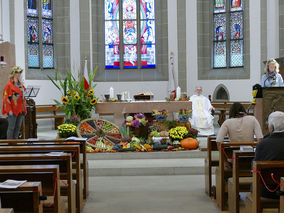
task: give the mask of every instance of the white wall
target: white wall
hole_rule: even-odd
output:
[[[203,92],[205,96],[212,95],[212,98],[215,89],[220,83],[226,86],[229,92],[230,100],[235,101],[248,101],[252,100],[252,94],[251,96],[252,86],[257,83],[260,83],[261,61],[261,42],[260,35],[261,37],[260,19],[261,21],[260,12],[260,0],[250,0],[250,5],[253,5],[253,9],[249,12],[250,16],[249,18],[250,24],[250,79],[246,80],[198,80],[198,68],[197,59],[198,55],[197,38],[197,0],[186,1],[187,15],[187,21],[186,32],[187,40],[192,42],[187,42],[187,89],[188,95],[192,95],[194,92],[195,86],[199,85],[203,87]]]
[[[267,58],[278,58],[279,56],[279,0],[271,0],[267,1]]]
[[[6,41],[9,42],[10,40],[10,11],[9,0],[2,0],[2,15],[3,21],[2,19],[3,27],[2,25],[3,31],[3,41],[6,42]],[[1,15],[0,14],[0,19],[1,19]],[[0,21],[0,26],[1,24],[1,20]],[[1,10],[0,12],[1,14]],[[0,29],[1,30],[1,26]],[[1,35],[1,32],[0,33]]]

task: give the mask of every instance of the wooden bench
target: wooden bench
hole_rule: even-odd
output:
[[[59,115],[56,113],[62,111],[60,107],[59,107],[55,104],[51,104],[53,105],[36,105],[36,119],[54,119],[54,127],[56,130],[58,126],[64,123],[64,121],[65,115]],[[50,113],[48,114],[42,114],[44,113]],[[39,114],[40,112],[40,116]]]
[[[9,213],[14,212],[13,208],[18,213],[22,212],[41,213],[43,212],[42,202],[40,201],[40,197],[42,194],[42,189],[41,182],[26,182],[17,188],[13,189],[10,189],[0,188],[1,203],[2,207],[7,208],[11,208],[9,209],[0,209],[0,213]]]
[[[274,174],[274,178],[276,182],[280,183],[280,178],[284,176],[284,161],[254,161],[253,164],[253,174],[252,193],[249,193],[246,198],[246,212],[258,213],[263,211],[262,210],[266,208],[273,209],[279,209],[280,204],[280,200],[276,199],[271,199],[262,197],[261,194],[261,185],[262,181],[260,175],[256,172],[254,171],[261,171],[261,174],[264,180],[267,185],[271,184],[275,184],[271,176],[271,172],[272,173]]]
[[[275,184],[271,176],[271,173],[275,174],[273,175],[275,181],[276,179],[276,182],[280,183],[280,178],[284,176],[284,161],[254,161],[253,164],[253,174],[252,193],[249,193],[246,198],[246,212],[250,212],[255,213],[262,212],[262,210],[266,208],[273,209],[278,209],[280,205],[280,200],[276,199],[265,198],[261,196],[261,185],[262,181],[260,175],[256,172],[254,171],[261,171],[261,174],[264,180],[267,185],[271,184]]]
[[[208,196],[216,198],[216,192],[215,187],[212,186],[212,172],[213,168],[218,166],[219,164],[219,158],[218,160],[217,156],[213,156],[213,152],[217,153],[218,149],[216,140],[216,136],[209,136],[207,139],[207,155],[205,159],[205,193],[209,195]],[[225,141],[227,142],[228,141],[228,137],[225,137]]]
[[[87,199],[89,191],[88,182],[89,184],[88,175],[88,165],[87,158],[86,145],[86,141],[84,140],[77,141],[71,140],[60,139],[52,140],[46,140],[42,139],[40,140],[32,141],[25,139],[16,139],[12,140],[10,139],[8,140],[0,140],[0,146],[3,145],[7,145],[7,143],[13,145],[13,144],[22,145],[70,145],[74,145],[79,144],[80,146],[80,151],[82,155],[81,169],[83,170],[83,199]]]
[[[227,161],[228,159],[226,158],[232,159],[233,150],[239,150],[241,146],[250,146],[254,147],[258,144],[255,142],[230,142],[226,143],[222,142],[218,142],[219,158],[219,165],[216,169],[215,176],[216,174],[216,199],[217,205],[220,209],[222,211],[226,210],[227,194],[226,196],[227,189],[228,191],[227,185],[227,181],[229,177],[232,177],[232,169],[228,168],[225,167],[225,162],[229,162]]]
[[[75,208],[75,191],[73,190],[72,175],[72,169],[71,154],[69,153],[65,153],[59,156],[51,156],[44,154],[0,154],[0,165],[59,165],[60,179],[63,180],[67,180],[67,188],[68,206],[69,212],[74,212]],[[60,192],[63,196],[65,195],[64,190]],[[62,185],[64,184],[59,184]]]
[[[10,208],[0,208],[0,213],[14,213],[14,210]]]
[[[244,151],[237,150],[233,151],[233,159],[232,157],[233,163],[233,171],[232,178],[228,178],[228,196],[229,212],[232,213],[239,213],[239,192],[249,192],[250,190],[250,186],[252,182],[252,174],[251,172],[252,162],[254,158],[255,154],[255,152],[245,151]]]
[[[283,213],[284,211],[284,194],[281,194],[280,199],[280,211],[278,212]],[[282,192],[284,192],[284,177],[281,177],[281,180],[280,185],[281,183],[280,190]]]
[[[83,191],[81,190],[80,163],[80,146],[78,145],[31,145],[27,146],[23,145],[11,146],[6,146],[2,144],[2,146],[0,146],[0,154],[4,154],[11,153],[9,154],[26,153],[38,153],[59,152],[68,152],[72,153],[72,159],[76,166],[75,170],[76,182],[76,202],[77,212],[80,212],[82,208],[82,199]]]
[[[218,123],[221,126],[226,119],[226,116],[230,114],[229,113],[231,107],[236,101],[215,101],[211,103],[215,110],[212,114],[213,115],[217,115],[219,116]],[[254,105],[247,101],[242,101],[238,102],[241,103],[249,114],[251,114],[247,111],[254,108]]]

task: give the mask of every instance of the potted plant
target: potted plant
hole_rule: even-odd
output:
[[[191,110],[181,109],[179,110],[179,114],[178,116],[179,122],[184,123],[188,122],[190,113],[193,111]]]
[[[58,137],[61,138],[66,138],[74,136],[77,136],[76,131],[77,127],[75,125],[71,124],[61,124],[63,125],[59,125],[58,128]]]
[[[61,93],[62,97],[61,102],[57,100],[54,100],[60,108],[64,111],[66,118],[67,122],[78,124],[80,121],[91,117],[91,111],[96,109],[96,104],[98,100],[94,93],[94,89],[96,85],[93,85],[93,81],[97,69],[89,74],[89,89],[86,88],[84,82],[84,78],[79,76],[78,80],[75,79],[71,72],[72,71],[67,71],[66,76],[63,77],[56,72],[54,80],[51,76],[47,76],[51,81]]]
[[[166,122],[168,115],[168,111],[164,109],[165,110],[157,111],[159,110],[154,110],[152,111],[152,115],[154,116],[156,121],[159,122]]]

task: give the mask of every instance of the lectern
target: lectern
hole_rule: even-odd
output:
[[[275,111],[283,111],[284,113],[284,87],[272,87],[268,88],[263,88],[263,98],[257,98],[256,100],[256,104],[254,110],[254,116],[256,117],[260,124],[264,135],[268,134],[268,118],[269,114]]]

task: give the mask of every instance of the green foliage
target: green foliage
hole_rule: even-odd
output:
[[[84,89],[84,77],[79,75],[78,79],[80,80],[76,80],[70,71],[66,71],[66,76],[64,79],[57,71],[55,74],[55,79],[52,79],[49,75],[48,77],[51,81],[61,93],[62,96],[61,101],[54,100],[57,105],[65,112],[66,118],[69,122],[74,123],[78,123],[78,121],[85,119],[90,117],[90,113],[96,107],[97,99],[94,93],[94,89],[96,85],[93,85],[93,81],[97,70],[97,67],[94,71],[89,73],[89,84],[90,88],[87,90]],[[75,119],[76,121],[71,120]]]

